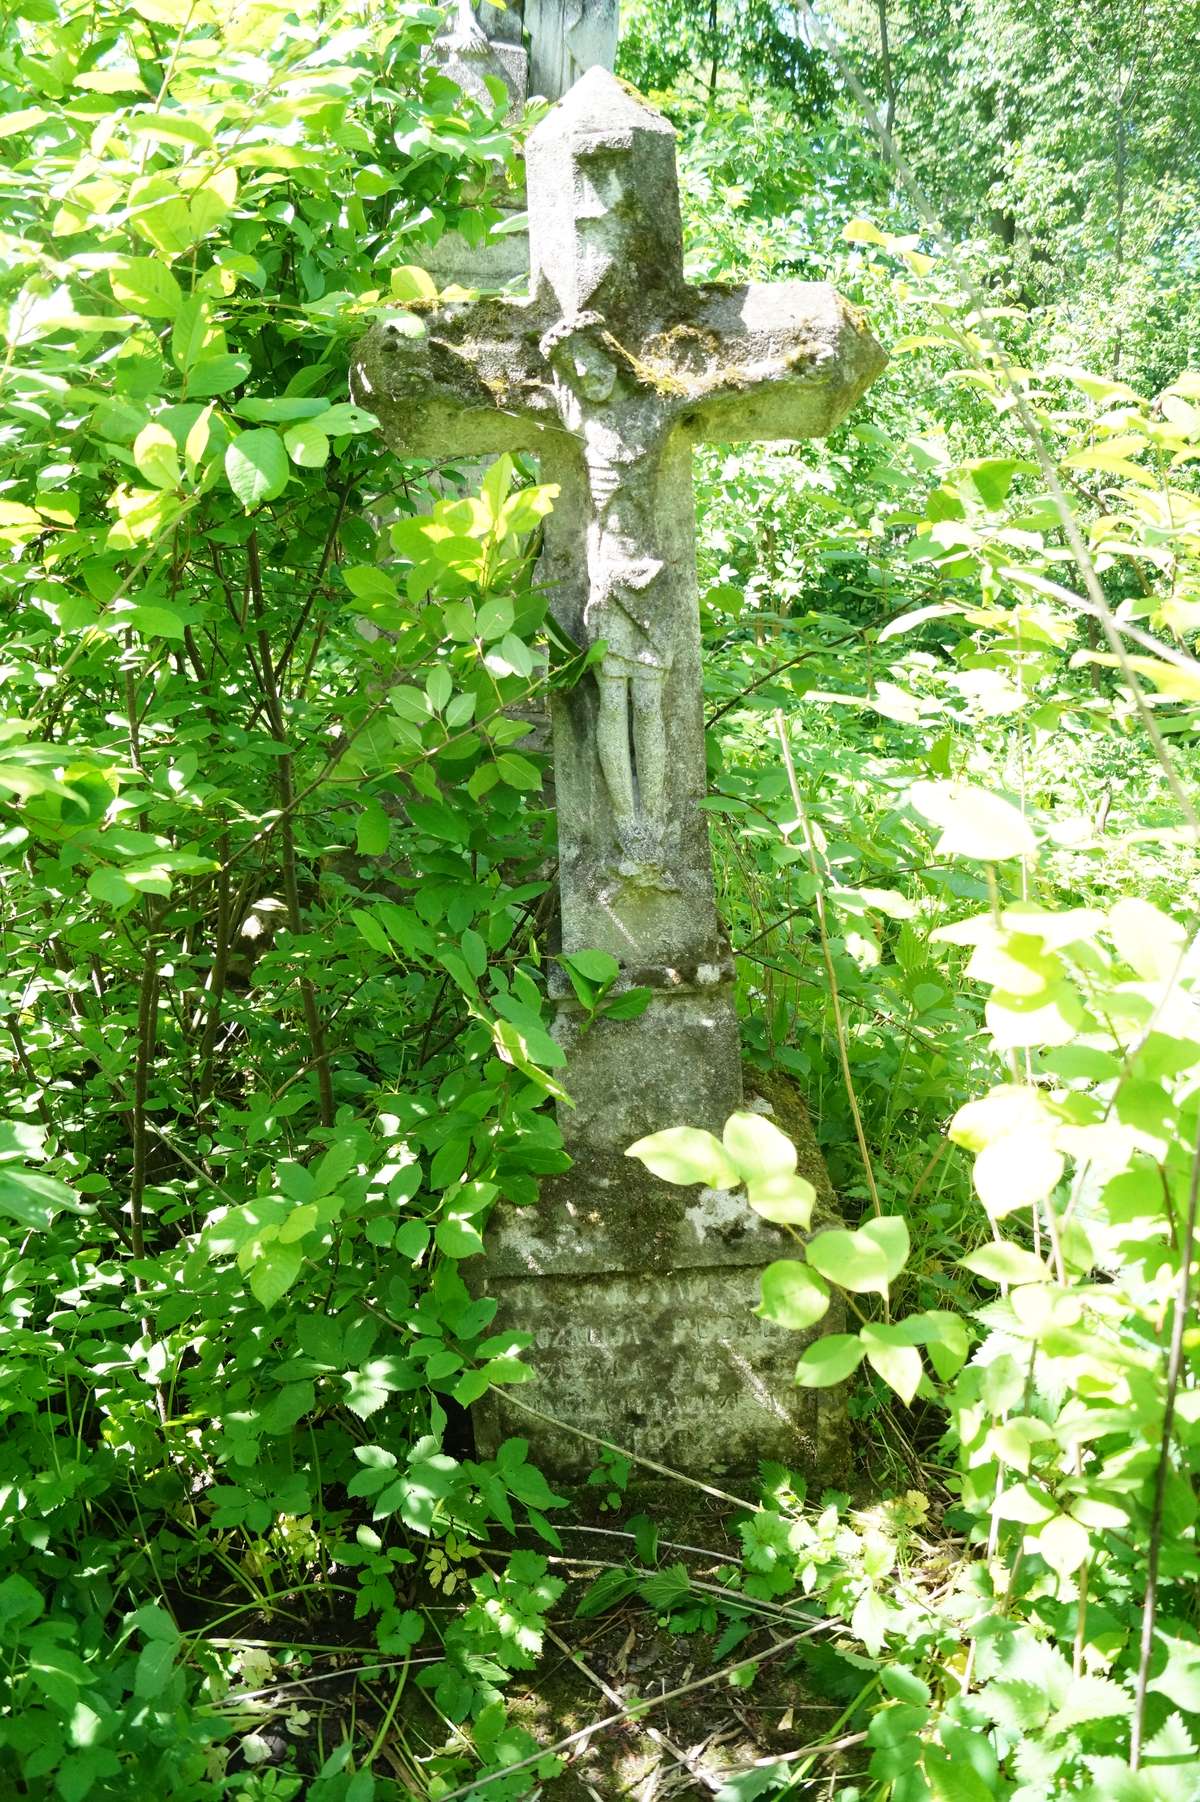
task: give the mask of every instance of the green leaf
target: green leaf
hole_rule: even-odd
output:
[[[591,948],[576,952],[559,954],[557,959],[567,970],[583,977],[587,982],[602,985],[610,984],[616,980],[620,973],[619,961],[609,953]]]
[[[664,1180],[678,1185],[699,1184],[718,1189],[736,1186],[740,1180],[738,1171],[715,1136],[702,1129],[676,1126],[645,1137],[628,1148],[625,1155],[640,1160],[650,1172]]]
[[[1039,1528],[1036,1533],[1027,1537],[1027,1546],[1034,1548],[1050,1567],[1061,1577],[1069,1576],[1087,1561],[1091,1548],[1091,1540],[1088,1530],[1066,1514],[1060,1514]]]
[[[770,1119],[758,1113],[738,1112],[729,1117],[723,1132],[722,1143],[744,1183],[760,1182],[778,1176],[789,1176],[795,1171],[797,1156],[794,1145]]]
[[[935,1802],[994,1802],[995,1792],[968,1762],[953,1759],[939,1748],[927,1746],[924,1753],[923,1766],[926,1779]]]
[[[514,622],[514,605],[507,596],[491,596],[480,605],[476,618],[476,628],[480,637],[487,641],[499,638],[510,631]]]
[[[96,899],[118,908],[128,907],[136,898],[137,892],[118,871],[108,866],[99,866],[89,874],[86,891]]]
[[[747,1185],[747,1199],[751,1208],[763,1218],[777,1224],[794,1225],[805,1231],[809,1226],[816,1199],[816,1191],[812,1184],[797,1175],[779,1174],[768,1177],[753,1179]]]
[[[866,1351],[857,1334],[824,1335],[806,1348],[796,1368],[795,1379],[797,1385],[806,1388],[821,1388],[836,1385],[849,1377],[861,1361]]]
[[[298,1244],[285,1244],[274,1241],[259,1248],[259,1255],[249,1272],[249,1286],[254,1296],[264,1308],[271,1309],[285,1295],[299,1275],[303,1262],[303,1253]]]
[[[134,1681],[134,1694],[144,1700],[151,1700],[163,1692],[170,1678],[174,1665],[177,1641],[164,1638],[152,1638],[146,1643],[138,1657]]]
[[[1108,929],[1120,955],[1144,981],[1168,980],[1176,973],[1188,934],[1182,924],[1142,898],[1130,896],[1122,899],[1108,913]]]
[[[328,436],[374,432],[380,424],[377,416],[351,403],[339,403],[329,407],[320,417],[320,425],[323,432]]]
[[[392,297],[402,305],[414,302],[427,302],[436,301],[438,297],[438,287],[432,276],[422,267],[409,265],[397,265],[390,270],[389,284]]]
[[[1035,834],[1018,808],[1001,796],[961,781],[926,781],[915,783],[909,792],[909,799],[918,812],[942,829],[934,851],[938,856],[957,855],[979,860],[996,861],[1032,854],[1036,848]]]
[[[119,303],[145,318],[175,320],[183,304],[183,294],[178,282],[162,262],[154,257],[126,258],[120,267],[109,271],[109,283],[115,298]]]
[[[381,855],[387,851],[391,836],[392,822],[384,808],[377,801],[369,800],[364,803],[356,821],[356,850],[363,855]],[[381,930],[379,936],[383,943],[371,941],[376,949],[389,950],[390,946]],[[370,916],[364,916],[373,928],[375,923]],[[364,937],[369,935],[364,928]]]
[[[829,1290],[822,1278],[799,1261],[785,1259],[773,1262],[762,1272],[760,1283],[761,1304],[756,1311],[760,1316],[792,1330],[805,1330],[825,1315],[829,1304]]]
[[[174,489],[179,485],[181,474],[178,451],[174,437],[165,427],[153,422],[143,428],[134,441],[133,450],[134,459],[139,472],[152,486],[163,489]]]
[[[303,420],[284,431],[283,441],[288,454],[292,461],[300,467],[309,468],[322,467],[328,459],[330,451],[329,438],[321,427],[324,416],[320,418]]]
[[[867,1222],[860,1230],[831,1229],[813,1236],[806,1248],[809,1263],[827,1278],[854,1293],[876,1292],[886,1296],[889,1284],[903,1269],[910,1248],[907,1227],[902,1217],[891,1216]]]
[[[1031,1252],[1006,1240],[1002,1243],[985,1245],[960,1260],[964,1268],[995,1283],[1013,1284],[1043,1283],[1051,1280],[1051,1273],[1047,1265]]]
[[[574,1611],[574,1619],[591,1619],[626,1601],[637,1592],[640,1579],[636,1572],[625,1569],[611,1569],[603,1571],[583,1593]]]
[[[435,1241],[438,1249],[454,1259],[464,1259],[482,1254],[485,1248],[482,1236],[469,1218],[451,1217],[439,1221],[435,1231]]]
[[[281,494],[289,479],[288,458],[282,441],[276,432],[263,428],[242,432],[228,447],[225,454],[225,472],[234,494],[248,512]]]
[[[903,1334],[883,1324],[867,1323],[860,1329],[860,1338],[869,1364],[907,1406],[912,1402],[921,1381],[923,1370],[920,1352],[910,1344],[905,1343]]]
[[[45,1231],[50,1227],[56,1214],[65,1210],[82,1215],[89,1211],[66,1184],[53,1177],[4,1162],[0,1167],[0,1215],[16,1220],[23,1231]]]

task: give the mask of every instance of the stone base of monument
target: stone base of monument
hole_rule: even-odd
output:
[[[449,229],[435,244],[419,247],[418,259],[443,289],[455,284],[467,289],[485,291],[505,289],[515,283],[523,285],[528,282],[529,242],[527,230],[515,229],[493,236],[483,245],[471,245],[457,230]]]
[[[492,1391],[473,1411],[477,1448],[486,1457],[508,1436],[528,1439],[532,1458],[557,1479],[582,1479],[600,1460],[599,1446],[569,1430],[574,1427],[662,1465],[711,1479],[753,1472],[763,1459],[778,1461],[817,1480],[842,1477],[848,1456],[844,1392],[800,1390],[793,1384],[796,1361],[817,1333],[794,1334],[756,1317],[759,1275],[764,1266],[794,1249],[792,1240],[754,1215],[741,1195],[672,1186],[652,1177],[637,1160],[590,1154],[586,1165],[546,1181],[534,1208],[498,1208],[489,1226],[485,1288],[500,1303],[492,1332],[519,1331],[533,1336],[526,1358],[537,1378],[513,1394],[562,1424],[555,1427],[512,1404],[503,1389]],[[830,1182],[802,1105],[794,1100],[780,1123],[798,1143],[800,1172],[816,1185],[822,1212],[832,1214]],[[818,1331],[845,1330],[836,1303]]]

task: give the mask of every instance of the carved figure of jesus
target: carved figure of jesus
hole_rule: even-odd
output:
[[[532,132],[526,145],[532,290],[527,297],[449,301],[404,324],[381,321],[355,353],[354,388],[397,450],[414,456],[533,450],[544,482],[558,487],[539,571],[558,625],[576,642],[605,645],[601,661],[575,687],[552,694],[563,948],[604,948],[630,970],[712,968],[723,956],[704,810],[705,754],[691,455],[694,443],[820,436],[833,428],[883,365],[882,353],[855,312],[822,283],[689,284],[685,281],[673,129],[631,89],[601,68],[592,68]]]

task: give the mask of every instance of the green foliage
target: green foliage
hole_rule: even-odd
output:
[[[221,1706],[254,1613],[296,1619],[345,1591],[377,1654],[408,1657],[430,1620],[402,1604],[396,1578],[430,1542],[475,1546],[519,1518],[553,1541],[544,1511],[560,1504],[516,1440],[482,1464],[447,1449],[447,1423],[495,1384],[525,1380],[524,1337],[490,1332],[495,1302],[472,1295],[460,1274],[497,1194],[532,1201],[539,1175],[567,1164],[546,1102],[562,1057],[543,1024],[536,921],[546,888],[540,765],[512,714],[544,681],[543,600],[529,581],[537,529],[554,495],[503,459],[473,495],[458,476],[396,465],[346,391],[346,348],[388,296],[380,270],[400,261],[400,298],[436,291],[412,261],[443,226],[484,235],[515,170],[515,143],[495,115],[466,101],[425,56],[441,15],[421,5],[221,8],[100,0],[59,11],[28,3],[4,23],[3,435],[0,510],[7,716],[0,726],[4,1081],[0,1151],[4,1447],[0,1547],[4,1665],[0,1789],[65,1797],[264,1795],[245,1712]],[[485,1711],[480,1750],[502,1745],[504,1673],[529,1663],[535,1628],[508,1629],[477,1580],[478,1603],[423,1674],[453,1690],[455,1722]],[[322,1802],[367,1802],[374,1780],[349,1740],[313,1781]],[[496,1592],[530,1622],[553,1596],[525,1553]]]
[[[489,1211],[567,1164],[552,1113],[563,1062],[542,1005],[553,846],[530,703],[585,672],[587,656],[547,641],[534,557],[553,494],[530,463],[500,458],[482,482],[393,460],[345,389],[347,347],[383,306],[416,332],[437,288],[421,258],[444,228],[481,243],[520,182],[516,133],[438,74],[425,54],[441,15],[408,0],[383,7],[24,1],[3,25],[0,516],[6,715],[0,722],[2,1356],[0,1791],[75,1798],[313,1795],[314,1802],[372,1802],[396,1789],[517,1795],[557,1772],[504,1704],[510,1676],[532,1669],[561,1586],[543,1552],[485,1549],[519,1530],[554,1548],[557,1497],[519,1439],[471,1457],[458,1411],[532,1369],[473,1278]],[[1194,857],[1185,859],[1198,713],[1200,377],[1196,375],[1194,11],[1085,4],[1071,30],[1025,2],[831,9],[837,31],[961,248],[937,258],[820,50],[780,8],[646,0],[629,8],[622,63],[677,119],[694,276],[828,276],[868,312],[893,365],[844,429],[819,446],[718,449],[696,459],[715,843],[750,1061],[804,1083],[846,1219],[818,1224],[789,1139],[763,1114],[736,1114],[721,1138],[680,1125],[631,1149],[665,1180],[730,1188],[795,1241],[762,1275],[761,1315],[811,1337],[837,1292],[848,1327],[798,1354],[798,1383],[850,1383],[860,1441],[894,1493],[857,1511],[768,1470],[765,1504],[737,1522],[742,1559],[707,1583],[634,1523],[639,1563],[607,1572],[578,1606],[583,1619],[637,1596],[674,1633],[709,1633],[714,1678],[755,1682],[752,1632],[792,1615],[807,1676],[836,1696],[879,1802],[1049,1796],[1192,1802],[1197,1790],[1196,1466]],[[341,1720],[275,1764],[261,1698],[330,1638],[396,1681],[365,1733]],[[1024,401],[1078,513],[1123,651],[1098,630],[1013,397]],[[647,1003],[600,952],[555,959],[592,1028]],[[391,1722],[423,1707],[433,1736],[393,1786],[376,1755]],[[815,1783],[808,1753],[730,1778],[729,1802]],[[591,1478],[605,1512],[624,1508],[632,1464],[612,1451]]]

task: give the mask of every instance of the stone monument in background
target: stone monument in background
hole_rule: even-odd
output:
[[[577,643],[605,642],[599,668],[552,702],[563,951],[601,948],[619,961],[623,984],[649,987],[653,1001],[638,1019],[589,1022],[564,983],[556,993],[556,1033],[568,1054],[564,1083],[575,1104],[559,1114],[573,1169],[547,1183],[535,1209],[497,1208],[488,1230],[487,1287],[501,1302],[496,1326],[534,1334],[535,1404],[548,1414],[670,1465],[711,1474],[754,1467],[762,1457],[819,1465],[828,1398],[792,1383],[802,1340],[754,1317],[759,1273],[788,1243],[734,1195],[669,1187],[624,1155],[631,1142],[669,1125],[721,1127],[743,1101],[732,962],[716,911],[704,797],[705,765],[691,449],[697,443],[822,436],[834,428],[882,368],[885,357],[857,314],[828,285],[800,282],[689,285],[684,281],[673,128],[627,85],[594,66],[529,136],[527,158],[532,273],[529,296],[445,305],[423,313],[424,336],[381,320],[355,353],[354,391],[400,455],[427,457],[532,450],[559,494],[546,528],[543,575],[557,620]],[[481,1440],[520,1431],[547,1467],[566,1474],[591,1467],[596,1452],[569,1432],[536,1426],[493,1394],[479,1423]]]
[[[618,40],[618,0],[516,0],[502,8],[486,0],[456,0],[446,26],[435,41],[434,53],[444,70],[466,94],[487,107],[494,104],[486,78],[501,81],[509,93],[509,119],[519,119],[529,98],[557,101],[590,67],[613,68]],[[529,240],[526,229],[505,230],[482,246],[470,246],[457,230],[447,231],[437,243],[422,253],[424,265],[445,287],[453,283],[474,288],[502,287],[528,277]]]

